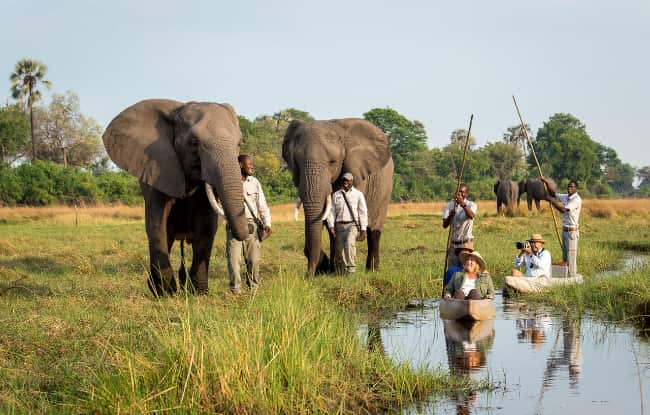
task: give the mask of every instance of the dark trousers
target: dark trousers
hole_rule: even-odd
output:
[[[478,300],[482,299],[481,295],[480,294],[476,289],[472,289],[466,297],[463,291],[459,289],[454,294],[453,298],[457,299],[466,300]]]

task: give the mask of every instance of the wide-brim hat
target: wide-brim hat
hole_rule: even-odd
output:
[[[459,255],[461,251],[466,250],[470,252],[471,252],[475,249],[473,249],[473,244],[467,243],[466,243],[455,248],[454,251],[457,256]]]
[[[540,233],[533,233],[528,241],[531,242],[540,242],[545,243],[545,241]]]
[[[353,181],[353,175],[349,172],[347,172],[342,175],[342,179],[347,179],[345,180]]]
[[[462,252],[460,255],[461,262],[464,263],[466,260],[468,256],[472,256],[480,266],[480,271],[483,272],[487,269],[486,262],[478,251],[474,251],[470,252]]]

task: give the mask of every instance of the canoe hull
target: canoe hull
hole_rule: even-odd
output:
[[[495,308],[492,299],[474,300],[442,299],[439,308],[441,318],[445,320],[471,320],[478,321],[491,319],[495,317]]]
[[[521,293],[526,293],[539,292],[556,285],[566,285],[581,284],[584,282],[584,278],[579,274],[574,277],[560,278],[536,277],[510,276],[504,277],[504,283],[505,289]]]

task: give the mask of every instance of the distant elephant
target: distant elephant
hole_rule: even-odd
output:
[[[148,285],[154,295],[172,294],[178,289],[169,258],[169,253],[175,240],[181,240],[181,253],[184,240],[193,245],[193,257],[189,274],[193,289],[200,294],[208,293],[208,266],[217,224],[217,213],[224,214],[236,239],[243,240],[249,235],[244,209],[244,203],[240,169],[237,159],[241,137],[237,115],[229,104],[189,102],[185,103],[169,100],[156,99],[142,101],[124,110],[112,120],[102,137],[108,154],[116,164],[138,178],[145,203],[145,222],[150,254],[150,274]],[[186,278],[183,264],[178,276],[180,285],[184,287]],[[223,202],[223,209],[218,205],[217,198]]]
[[[519,188],[517,182],[510,180],[502,180],[498,179],[494,186],[494,192],[497,197],[497,210],[500,215],[502,212],[502,205],[505,205],[508,213],[512,213],[515,204],[515,202],[518,208],[520,203],[519,194]]]
[[[305,222],[305,254],[307,258],[307,275],[312,275],[319,271],[329,269],[329,260],[321,248],[322,222],[327,216],[331,207],[331,193],[340,187],[340,175],[349,171],[354,177],[353,185],[365,195],[368,207],[368,254],[366,262],[366,269],[373,270],[379,267],[379,242],[386,216],[392,190],[392,179],[394,168],[388,137],[372,123],[362,119],[340,119],[336,120],[307,122],[293,121],[289,126],[283,139],[283,157],[292,173],[294,183],[298,190],[298,195],[303,203]]]
[[[540,201],[545,200],[549,201],[549,195],[545,188],[544,183],[537,179],[526,179],[528,180],[523,180],[518,183],[519,189],[519,198],[524,194],[522,193],[527,193],[527,201],[528,209],[532,211],[532,201],[534,200],[538,210],[540,210]],[[548,178],[549,186],[551,190],[556,191],[557,187],[556,183],[552,179]]]

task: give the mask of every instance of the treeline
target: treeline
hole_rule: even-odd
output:
[[[117,170],[108,159],[101,141],[102,127],[95,121],[81,112],[79,96],[70,90],[64,94],[53,93],[51,102],[46,106],[36,105],[40,99],[39,86],[51,87],[46,79],[47,67],[41,62],[25,59],[17,63],[10,77],[12,96],[17,102],[0,107],[0,204],[5,205],[45,205],[55,203],[140,203],[139,187],[135,178]],[[620,160],[615,150],[597,142],[587,134],[585,124],[570,114],[557,113],[550,117],[534,135],[527,125],[525,131],[519,126],[505,127],[502,137],[495,137],[483,147],[476,146],[476,137],[470,137],[463,178],[470,187],[473,199],[494,199],[493,185],[497,178],[518,180],[539,175],[526,134],[530,137],[544,174],[555,179],[562,191],[570,179],[577,179],[581,183],[580,192],[584,197],[650,197],[650,165],[637,169]],[[455,188],[467,134],[464,129],[451,131],[446,147],[428,148],[425,128],[421,122],[409,119],[390,108],[374,108],[363,114],[364,118],[381,128],[390,138],[395,170],[392,198],[396,201],[442,200],[450,198]],[[243,116],[239,117],[242,134],[241,152],[254,157],[256,172],[271,203],[285,203],[295,200],[296,193],[290,174],[281,156],[282,139],[291,120],[309,121],[314,119],[308,112],[290,108],[268,115],[262,115],[252,120]]]

